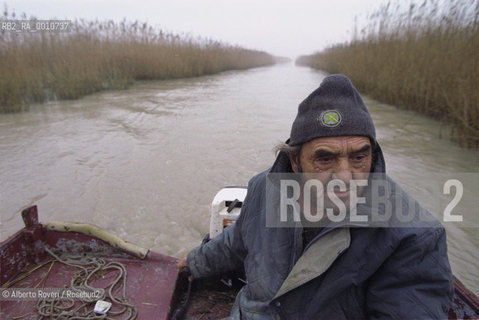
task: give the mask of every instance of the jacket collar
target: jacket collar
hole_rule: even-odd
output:
[[[350,245],[351,240],[349,228],[339,228],[333,230],[317,240],[303,253],[290,272],[273,299],[275,299],[323,274],[333,263]]]

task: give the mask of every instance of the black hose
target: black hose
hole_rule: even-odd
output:
[[[192,284],[193,281],[188,281],[188,285],[187,292],[185,300],[181,306],[176,309],[171,318],[171,320],[181,320],[184,318],[188,305],[190,297],[191,292]],[[190,272],[186,270],[182,272],[188,278],[189,278]]]

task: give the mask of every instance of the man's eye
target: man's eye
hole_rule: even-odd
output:
[[[319,159],[315,160],[321,163],[329,163],[333,161],[333,158],[331,157],[320,157],[322,158],[317,158]]]
[[[366,159],[366,155],[357,155],[353,157],[352,156],[352,160],[356,162],[360,162]]]

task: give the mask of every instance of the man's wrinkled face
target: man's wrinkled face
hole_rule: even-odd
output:
[[[340,187],[334,187],[334,193],[348,208],[349,206],[351,192],[356,192],[358,196],[362,195],[366,186],[357,186],[356,191],[350,189],[352,179],[363,180],[367,180],[371,169],[372,161],[372,146],[369,138],[361,136],[342,136],[338,137],[333,137],[317,138],[303,144],[301,150],[299,157],[289,156],[293,170],[296,174],[300,172],[304,173],[305,179],[317,179],[321,181],[324,186],[325,193],[327,184],[334,180],[341,180],[346,187],[345,190],[340,190]],[[324,202],[325,208],[332,207],[336,207],[326,196]]]

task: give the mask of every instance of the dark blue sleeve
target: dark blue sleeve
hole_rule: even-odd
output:
[[[391,256],[387,259],[370,280],[367,293],[366,308],[370,319],[448,319],[447,313],[451,304],[453,293],[452,275],[447,255],[446,233],[443,227],[438,228],[420,229],[415,236],[403,240]]]

